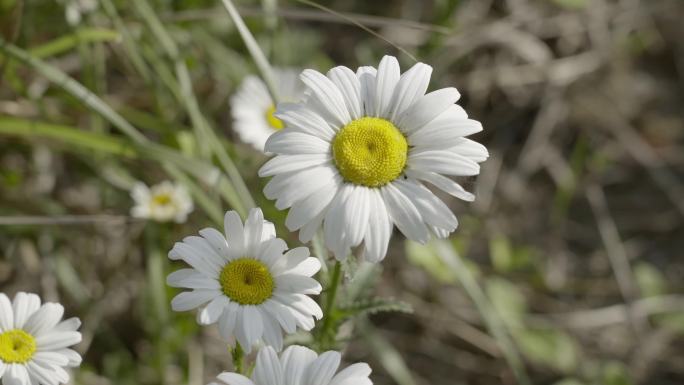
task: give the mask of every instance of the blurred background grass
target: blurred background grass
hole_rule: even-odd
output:
[[[345,293],[347,301],[364,292],[403,300],[402,312],[362,313],[344,331],[345,360],[370,362],[375,384],[516,384],[502,339],[489,333],[487,312],[495,312],[503,322],[500,327],[534,384],[679,384],[684,382],[684,173],[684,136],[682,101],[684,97],[684,3],[678,0],[462,0],[320,1],[335,14],[301,1],[237,1],[239,10],[273,65],[326,70],[333,65],[375,65],[385,53],[398,55],[405,69],[414,61],[397,50],[399,46],[435,68],[431,88],[457,86],[463,95],[461,102],[471,116],[484,122],[485,131],[475,137],[492,152],[478,179],[464,182],[478,197],[473,205],[447,199],[462,223],[449,243],[413,244],[395,234],[387,260],[377,268],[346,266],[360,275]],[[190,314],[171,314],[168,303],[173,292],[164,286],[165,275],[175,268],[165,258],[174,241],[221,220],[222,210],[249,207],[246,188],[292,246],[298,242],[282,225],[285,216],[260,194],[264,183],[255,173],[265,159],[232,134],[228,99],[244,76],[257,71],[224,8],[216,1],[0,0],[0,291],[33,291],[66,304],[68,314],[83,318],[85,364],[75,376],[76,384],[203,384],[230,365],[230,357],[214,328],[199,328]],[[129,218],[131,182],[138,180],[153,183],[172,178],[189,186],[198,207],[185,225],[147,223]],[[486,303],[472,303],[480,288]]]

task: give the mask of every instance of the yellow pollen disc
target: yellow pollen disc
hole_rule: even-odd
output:
[[[21,329],[13,329],[0,334],[0,361],[1,361],[7,364],[23,364],[31,360],[36,350],[36,342],[33,336]]]
[[[336,166],[344,179],[355,184],[370,187],[378,187],[386,184],[397,178],[403,172],[406,162],[408,150],[408,146],[405,136],[389,121],[384,119],[372,117],[364,117],[353,121],[342,128],[333,141],[333,155]]]
[[[152,199],[154,203],[154,204],[158,205],[163,206],[170,204],[172,201],[170,194],[162,193],[164,194],[159,194],[155,195]]]
[[[284,128],[284,124],[281,120],[274,116],[276,109],[275,105],[271,105],[267,110],[265,113],[266,119],[270,127],[277,131],[282,129]]]
[[[219,279],[224,294],[232,300],[243,305],[257,305],[262,303],[272,296],[274,288],[274,281],[270,272],[265,264],[257,260],[249,258],[239,258],[228,263],[221,272]]]

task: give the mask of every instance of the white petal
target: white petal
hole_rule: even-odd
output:
[[[271,159],[261,167],[258,173],[259,177],[266,177],[289,172],[297,171],[331,162],[332,159],[330,154],[302,154],[298,155],[279,155]]]
[[[224,310],[219,320],[219,332],[223,338],[228,339],[234,335],[235,325],[236,327],[237,317],[239,312],[237,303],[231,302],[224,308]]]
[[[61,349],[57,350],[57,353],[61,354],[67,358],[68,362],[67,366],[72,367],[79,367],[82,362],[82,358],[80,354],[72,349],[64,348],[65,349]]]
[[[351,119],[349,112],[346,107],[343,95],[333,82],[324,75],[316,71],[308,69],[303,71],[300,77],[316,98],[321,104],[333,117],[338,125],[342,126],[348,123]]]
[[[282,120],[286,125],[288,131],[295,131],[315,136],[326,141],[331,142],[336,132],[322,117],[304,105],[291,103],[279,103],[275,116]],[[268,151],[272,152],[271,150],[267,148]]]
[[[402,193],[391,183],[381,188],[381,193],[389,214],[393,222],[406,237],[412,240],[424,243],[429,239],[428,229],[425,225],[419,212],[411,200]]]
[[[279,326],[279,322],[274,318],[270,316],[270,314],[266,312],[265,308],[263,306],[259,308],[262,313],[262,320],[264,324],[263,340],[265,344],[273,347],[277,351],[281,351],[283,346],[283,336],[281,327]]]
[[[420,128],[440,115],[458,100],[460,95],[455,88],[445,88],[434,91],[423,96],[410,106],[399,118],[396,125],[405,133],[409,135],[414,131]]]
[[[216,252],[219,255],[225,259],[228,259],[229,255],[229,249],[227,241],[225,237],[222,233],[217,230],[213,228],[205,228],[199,231],[200,235],[206,239],[206,240],[212,247]]]
[[[210,265],[215,269],[220,269],[223,264],[225,263],[226,259],[220,255],[218,251],[204,238],[199,236],[188,236],[182,239],[184,243],[194,248],[195,253],[209,265]]]
[[[220,265],[217,260],[207,256],[203,252],[188,244],[183,242],[177,242],[169,254],[173,259],[177,259],[176,256],[183,260],[195,269],[208,277],[217,278],[220,271]]]
[[[253,377],[256,383],[260,385],[282,385],[283,374],[279,359],[274,349],[270,346],[266,346],[259,351],[256,361]]]
[[[372,381],[368,378],[364,378],[353,377],[344,380],[334,385],[373,385]]]
[[[457,119],[446,121],[441,118],[446,113],[450,111],[447,110],[438,117],[421,128],[408,136],[408,142],[413,146],[427,146],[433,148],[448,148],[459,144],[464,136],[482,131],[482,126],[480,122],[470,119]],[[456,104],[451,107],[457,107]]]
[[[220,285],[216,279],[209,278],[194,269],[182,269],[170,274],[167,278],[167,284],[172,287],[195,289],[220,289]]]
[[[360,90],[360,83],[358,78],[355,73],[348,68],[343,66],[339,66],[330,70],[327,75],[340,91],[344,99],[345,105],[351,116],[351,119],[357,119],[361,117]]]
[[[303,383],[307,385],[311,385],[328,384],[337,370],[339,366],[341,359],[340,353],[335,351],[328,351],[323,353],[313,362],[306,368],[303,378]]]
[[[40,308],[41,302],[40,298],[34,294],[20,292],[15,295],[12,306],[13,306],[14,318],[14,328],[21,329],[32,314]]]
[[[294,345],[287,348],[281,355],[280,359],[284,375],[284,385],[298,385],[302,384],[302,378],[306,368],[317,359],[317,355],[315,351],[303,346]]]
[[[417,100],[424,95],[427,90],[429,84],[432,71],[432,67],[423,63],[417,63],[401,76],[395,88],[390,106],[389,116],[390,120],[394,121],[409,107]]]
[[[218,290],[209,290],[203,289],[201,290],[196,290],[183,292],[174,297],[171,303],[173,310],[178,312],[183,311],[187,311],[196,308],[223,294]]]
[[[209,325],[217,322],[227,306],[231,302],[228,298],[224,296],[220,296],[215,298],[204,308],[200,311],[198,319],[200,324],[205,325]]]
[[[64,308],[61,304],[55,303],[45,303],[35,312],[29,318],[26,322],[23,328],[32,335],[36,336],[53,329],[63,317],[64,313]]]
[[[264,220],[262,211],[258,208],[252,208],[249,212],[248,217],[244,225],[245,253],[248,255],[255,256],[261,243],[261,239],[262,237]]]
[[[282,130],[271,135],[267,141],[265,147],[267,151],[279,154],[288,154],[292,155],[305,154],[330,154],[330,142],[322,139],[316,136],[300,132],[288,130]]]
[[[361,115],[371,116],[375,116],[375,98],[376,78],[377,70],[373,67],[365,66],[363,67],[359,67],[356,74],[359,78],[360,84],[360,90],[362,113]]]
[[[38,351],[45,351],[61,349],[67,347],[74,345],[80,342],[82,338],[81,333],[73,331],[74,332],[53,332],[44,334],[35,338]]]
[[[452,151],[444,150],[432,150],[428,151],[414,152],[409,153],[408,168],[428,172],[434,172],[447,175],[468,176],[478,175],[480,171],[480,166],[474,161]]]
[[[282,174],[275,177],[267,184],[264,190],[265,195],[270,199],[277,199],[276,203],[276,207],[281,210],[291,206],[296,202],[305,198],[327,184],[334,184],[339,175],[332,165],[326,165],[300,171],[296,173]]]
[[[69,359],[64,355],[54,351],[42,351],[40,352],[36,352],[32,358],[32,360],[37,362],[43,365],[48,365],[65,366],[69,364]]]
[[[385,258],[392,230],[392,225],[383,199],[379,191],[372,190],[369,196],[372,209],[369,213],[369,221],[364,238],[364,258],[370,262],[376,263]]]
[[[337,173],[331,183],[325,184],[305,199],[299,200],[293,204],[288,214],[285,224],[290,231],[295,231],[301,228],[306,224],[310,222],[322,212],[330,203],[334,197],[335,193],[342,183],[342,178]]]
[[[229,385],[255,385],[251,380],[241,374],[225,372],[216,377],[225,383]]]
[[[9,364],[5,374],[2,379],[3,381],[3,385],[30,385],[31,381],[28,374],[27,369],[24,365],[16,364]]]
[[[278,275],[282,274],[286,271],[289,270],[298,265],[309,257],[310,253],[309,248],[302,246],[290,250],[281,258],[273,264],[272,269],[273,274]]]
[[[459,184],[450,179],[449,178],[433,172],[427,172],[418,170],[406,169],[406,175],[417,180],[422,180],[431,184],[445,192],[455,197],[469,202],[474,201],[475,197],[473,194],[467,191]]]
[[[361,379],[366,378],[370,375],[372,371],[369,365],[365,363],[356,363],[342,370],[334,376],[329,385],[339,385],[345,381],[349,379]]]
[[[345,214],[346,202],[354,188],[354,185],[345,183],[341,187],[328,208],[324,221],[324,237],[327,248],[330,249],[338,260],[343,260],[350,254],[350,248],[345,231]]]
[[[373,209],[370,204],[370,195],[372,190],[364,186],[356,185],[353,188],[345,204],[344,214],[345,228],[344,232],[347,238],[348,243],[353,247],[359,245],[363,239],[368,225],[369,212]]]
[[[307,243],[312,240],[314,236],[321,226],[327,210],[327,208],[322,211],[310,221],[303,226],[300,230],[298,236],[301,243]]]
[[[257,307],[249,305],[242,307],[242,317],[238,319],[238,323],[237,327],[242,330],[244,337],[244,341],[239,341],[247,353],[251,351],[251,347],[260,339],[263,333],[263,324],[260,312],[255,308]],[[238,338],[240,338],[240,334],[238,334]]]
[[[227,211],[224,217],[224,231],[230,250],[230,255],[242,255],[245,249],[244,230],[242,220],[236,211]]]
[[[53,330],[56,331],[76,331],[80,328],[81,324],[81,320],[76,317],[72,317],[61,322],[56,325]]]
[[[449,148],[449,150],[457,153],[474,161],[479,163],[485,161],[489,156],[488,150],[481,144],[466,138],[461,138],[459,141]]]
[[[270,299],[262,304],[265,311],[269,313],[270,317],[276,319],[282,328],[286,333],[290,334],[296,332],[296,320],[291,310],[282,304],[274,300]]]
[[[413,180],[398,180],[393,183],[403,194],[409,198],[419,211],[424,222],[430,225],[444,229],[452,233],[458,225],[457,219],[445,203],[443,202],[424,186]]]
[[[273,238],[262,243],[262,247],[260,249],[257,254],[258,259],[265,264],[270,270],[276,262],[282,258],[284,252],[287,248],[287,244],[282,239],[278,238]]]
[[[322,288],[318,281],[312,278],[300,275],[288,274],[283,274],[276,277],[275,279],[278,290],[280,290],[292,293],[310,294],[316,295],[320,294]]]
[[[11,303],[9,299],[4,293],[0,293],[0,332],[10,330],[14,328],[14,312]]]
[[[319,259],[315,257],[309,257],[294,267],[286,270],[282,270],[281,274],[293,274],[305,276],[310,277],[314,275],[319,271],[321,267],[321,263]]]
[[[384,56],[381,61],[378,67],[376,78],[375,107],[375,116],[386,118],[389,117],[390,111],[390,103],[392,99],[396,85],[400,77],[400,69],[399,64],[396,58],[392,56]]]

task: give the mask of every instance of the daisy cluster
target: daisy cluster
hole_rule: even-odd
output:
[[[409,239],[424,243],[432,237],[445,238],[458,227],[457,218],[448,207],[428,186],[460,199],[470,201],[475,198],[451,177],[478,175],[480,163],[489,157],[486,148],[466,137],[482,130],[482,125],[456,104],[460,96],[454,87],[427,92],[432,70],[429,66],[420,62],[402,74],[397,59],[386,55],[377,67],[361,67],[354,71],[346,67],[335,67],[325,74],[305,69],[299,76],[301,83],[297,84],[291,72],[276,71],[281,94],[288,95],[289,102],[275,105],[262,81],[255,77],[248,77],[232,100],[234,128],[243,141],[266,153],[275,155],[258,171],[261,177],[272,177],[264,189],[266,197],[274,200],[277,209],[289,209],[285,224],[290,231],[299,231],[300,242],[307,243],[320,231],[327,247],[340,262],[356,251],[360,258],[376,263],[385,258],[391,234],[395,226]],[[371,385],[369,366],[360,362],[339,371],[341,353],[330,351],[319,354],[303,346],[290,346],[278,355],[284,346],[284,336],[299,331],[310,331],[325,314],[310,296],[320,294],[323,288],[314,277],[321,268],[321,260],[311,256],[307,247],[289,248],[283,239],[276,237],[274,225],[265,219],[260,208],[253,208],[244,223],[235,211],[225,213],[224,232],[207,227],[175,244],[169,254],[170,259],[183,261],[190,267],[173,272],[166,280],[170,286],[186,289],[172,300],[172,308],[177,311],[197,310],[197,323],[204,325],[217,324],[219,333],[234,347],[234,354],[259,350],[252,374],[225,372],[218,376],[219,382],[231,385]]]

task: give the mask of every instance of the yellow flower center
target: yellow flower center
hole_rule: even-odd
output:
[[[274,116],[275,110],[276,112],[276,107],[275,105],[271,105],[267,110],[265,114],[266,119],[270,127],[277,131],[280,130],[284,128],[284,124],[281,120]]]
[[[164,206],[169,204],[172,202],[172,198],[170,194],[165,193],[161,193],[154,196],[152,200],[153,200],[153,203],[160,206]]]
[[[274,281],[270,272],[265,264],[255,259],[243,257],[230,262],[222,269],[219,279],[224,294],[232,300],[242,305],[257,305],[262,303],[272,296],[274,288]]]
[[[386,184],[397,178],[401,174],[405,167],[408,151],[407,141],[403,134],[388,120],[372,117],[364,117],[353,121],[342,128],[333,140],[333,156],[337,167],[344,179],[355,184],[370,187],[378,187]]]
[[[7,364],[23,364],[29,361],[33,356],[36,350],[36,342],[33,336],[21,329],[13,329],[0,334],[0,360]]]

